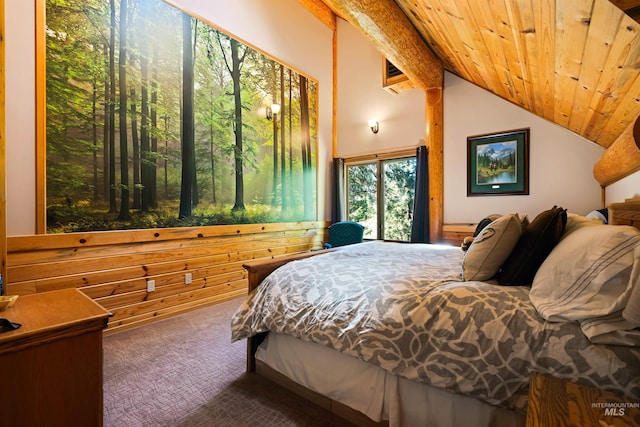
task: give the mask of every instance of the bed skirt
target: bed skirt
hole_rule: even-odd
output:
[[[374,422],[388,421],[390,427],[432,426],[436,427],[475,426],[479,427],[498,426],[525,426],[525,415],[506,409],[494,406],[473,398],[455,394],[391,374],[378,367],[318,344],[302,341],[286,335],[270,333],[255,352],[256,360],[305,388],[363,414]]]

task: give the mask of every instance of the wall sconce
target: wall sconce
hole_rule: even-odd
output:
[[[375,120],[370,120],[369,119],[368,124],[374,134],[377,134],[379,130],[379,123]]]
[[[268,120],[272,120],[274,116],[278,114],[279,113],[281,109],[279,104],[272,104],[271,106],[267,106],[266,109],[266,117]]]

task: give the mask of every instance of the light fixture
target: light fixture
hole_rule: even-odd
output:
[[[369,119],[368,124],[374,134],[377,134],[379,130],[379,123],[375,120],[370,120]]]
[[[279,104],[272,104],[271,106],[267,106],[266,109],[266,117],[268,120],[272,120],[274,116],[275,115],[276,115],[280,112],[281,108]]]

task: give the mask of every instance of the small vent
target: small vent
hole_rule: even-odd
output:
[[[393,64],[384,57],[381,66],[382,64],[382,87],[388,92],[396,94],[407,89],[414,88],[411,82],[405,74]]]
[[[386,74],[387,78],[391,78],[403,75],[402,71],[401,71],[393,64],[387,60],[385,60],[386,62]]]

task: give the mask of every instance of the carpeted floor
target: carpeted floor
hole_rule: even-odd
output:
[[[208,426],[232,427],[239,426],[281,427],[288,426],[351,426],[335,416],[255,374],[245,374],[246,342],[230,343],[230,318],[242,300],[236,299],[129,330],[106,336],[104,340],[104,423],[105,427]]]

